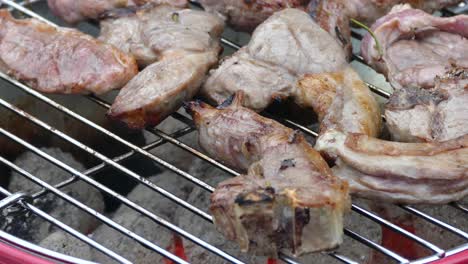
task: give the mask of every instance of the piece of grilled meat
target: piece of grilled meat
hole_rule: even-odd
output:
[[[120,9],[106,14],[107,18],[102,20],[100,24],[101,30],[99,39],[115,46],[125,52],[132,54],[136,59],[142,68],[158,60],[162,60],[166,57],[170,57],[179,56],[181,50],[188,52],[200,53],[207,52],[219,52],[220,48],[219,43],[219,39],[224,27],[223,22],[217,17],[206,12],[179,8],[167,5],[151,5],[137,10],[129,9]]]
[[[339,40],[347,52],[349,58],[351,54],[351,39],[350,18],[354,19],[362,23],[370,25],[378,19],[388,13],[395,5],[407,3],[416,8],[431,12],[462,2],[461,0],[427,0],[423,1],[417,0],[312,0],[308,9],[311,13],[317,23],[334,37]]]
[[[468,68],[468,15],[460,15],[452,17],[436,17],[419,10],[404,5],[395,7],[392,12],[378,20],[371,28],[381,46],[381,51],[376,49],[376,42],[369,33],[364,37],[361,47],[362,54],[367,63],[377,70],[385,75],[394,88],[399,89],[404,87],[411,88],[433,88],[436,83],[436,77],[444,75],[446,71],[456,67]]]
[[[135,55],[142,66],[158,60],[142,71],[123,88],[115,100],[108,113],[110,118],[122,121],[130,128],[139,129],[149,126],[156,125],[181,106],[183,102],[191,99],[197,92],[209,69],[217,63],[221,48],[219,41],[223,28],[223,21],[214,15],[206,12],[179,8],[163,5],[147,6],[135,13],[126,14],[122,17],[104,21],[104,30],[101,39],[114,44]]]
[[[199,144],[212,156],[231,166],[248,172],[246,174],[221,182],[211,197],[210,211],[213,215],[215,225],[227,238],[238,242],[242,251],[247,251],[251,253],[276,257],[279,250],[286,250],[297,256],[302,254],[336,247],[342,242],[343,226],[343,215],[350,205],[347,183],[333,176],[327,164],[318,153],[309,145],[301,134],[241,106],[242,93],[238,93],[235,98],[231,98],[216,109],[202,102],[191,102],[185,107],[192,116],[199,132]]]
[[[339,157],[337,165],[333,169],[334,174],[349,181],[352,193],[361,197],[383,200],[398,203],[445,203],[461,199],[468,194],[468,135],[442,142],[428,143],[404,143],[385,141],[360,134],[344,133],[337,130],[329,130],[320,137],[315,147],[318,150],[333,154]]]
[[[263,22],[275,12],[279,11],[286,8],[297,8],[305,10],[310,0],[255,0],[251,1],[239,0],[199,0],[198,2],[209,12],[215,13],[221,16],[229,24],[235,29],[248,32],[252,32],[257,26]]]
[[[300,106],[313,108],[318,115],[323,127],[329,127],[333,126],[346,127],[346,131],[363,132],[376,137],[380,131],[380,114],[378,105],[368,89],[353,69],[346,62],[344,52],[335,40],[312,20],[307,13],[296,9],[287,9],[276,13],[257,28],[254,33],[249,44],[227,59],[215,70],[211,72],[202,89],[202,94],[213,102],[220,104],[232,94],[240,90],[245,94],[244,106],[260,111],[267,107],[274,99],[292,97]],[[346,106],[338,109],[324,119],[331,103]],[[357,107],[364,103],[367,107]]]
[[[113,89],[122,88],[138,71],[137,65],[133,57],[126,54],[112,46],[99,41],[88,35],[72,29],[55,27],[34,19],[16,19],[5,9],[1,9],[0,14],[0,70],[42,92],[67,94],[76,93],[90,93],[101,94]]]
[[[463,198],[468,192],[468,136],[466,132],[466,101],[466,77],[463,71],[452,72],[449,79],[440,79],[441,87],[437,95],[426,95],[422,97],[411,98],[412,94],[407,94],[408,98],[401,98],[401,105],[415,103],[421,108],[426,104],[437,103],[437,113],[428,112],[433,120],[428,121],[421,116],[427,109],[414,110],[414,114],[419,115],[409,119],[396,119],[397,125],[412,123],[412,125],[422,122],[432,122],[430,135],[435,137],[432,143],[405,143],[386,141],[377,139],[359,124],[375,124],[372,120],[365,122],[362,118],[368,118],[376,116],[357,115],[362,119],[344,118],[339,114],[345,114],[365,112],[369,104],[357,98],[351,107],[346,101],[351,97],[356,97],[355,92],[349,90],[347,94],[336,93],[337,98],[330,104],[328,99],[323,99],[319,96],[315,96],[316,102],[324,101],[320,105],[325,108],[327,113],[322,121],[320,135],[316,142],[315,148],[335,161],[335,165],[332,169],[335,175],[350,182],[350,190],[352,194],[366,198],[383,200],[398,203],[445,203]],[[330,127],[326,123],[329,119],[333,121]],[[402,106],[401,111],[410,111]],[[391,100],[390,104],[397,104]],[[343,103],[334,103],[343,100]],[[419,134],[424,132],[416,130]]]
[[[395,91],[386,106],[385,114],[387,125],[394,140],[402,142],[438,142],[453,139],[468,134],[468,69],[459,68],[451,71],[443,76],[436,78],[436,85],[433,89],[407,88],[404,87]]]
[[[75,24],[81,21],[89,19],[96,20],[103,14],[109,11],[119,8],[142,6],[149,3],[156,4],[168,4],[179,7],[187,7],[188,3],[187,0],[76,0],[78,1],[70,0],[48,0],[48,5],[54,14],[70,24]]]

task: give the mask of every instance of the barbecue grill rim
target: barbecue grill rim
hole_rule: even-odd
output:
[[[410,263],[428,263],[435,260],[443,260],[442,255],[448,256],[462,253],[468,249],[468,243],[465,243],[454,249],[449,250],[445,251],[441,254],[435,254],[416,261]],[[381,89],[370,84],[368,84],[369,88],[375,93],[384,97],[388,97],[389,94]],[[238,48],[238,45],[228,40],[222,39],[223,44],[227,45],[233,48]],[[31,252],[34,252],[34,249],[43,249],[36,245],[17,238],[13,236],[11,236],[19,240],[16,241],[26,242],[31,245]],[[331,255],[340,260],[348,261],[348,263],[355,263],[345,257],[338,255]],[[0,233],[0,240],[4,240],[8,245],[8,241],[5,237],[2,230]],[[354,59],[362,62],[362,58],[357,55],[353,55]],[[76,263],[93,263],[87,261],[78,259],[71,257],[75,260],[82,261]],[[284,259],[289,263],[296,263],[290,259],[285,257]],[[293,121],[286,120],[286,122],[293,125],[298,126],[298,125],[292,122]],[[53,253],[67,257],[70,257],[56,252]],[[32,0],[31,2],[38,2],[41,0]],[[8,5],[9,0],[3,1]],[[314,132],[310,130],[309,134],[314,134]],[[51,250],[44,249],[46,252]],[[28,249],[28,246],[23,248]],[[191,153],[193,154],[197,156],[197,154]],[[6,235],[10,236],[12,235],[7,234]],[[41,16],[36,13],[36,15]],[[369,246],[368,244],[365,245]]]

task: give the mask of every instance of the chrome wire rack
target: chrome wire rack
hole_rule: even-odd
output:
[[[57,110],[63,114],[95,130],[127,148],[127,153],[114,157],[109,157],[95,150],[92,146],[86,145],[22,109],[0,96],[0,106],[23,118],[25,122],[30,122],[99,160],[100,164],[84,171],[80,171],[64,163],[43,151],[36,146],[4,128],[0,127],[1,136],[21,146],[67,172],[71,175],[68,179],[53,186],[13,163],[4,156],[0,156],[0,162],[41,187],[41,191],[34,193],[12,192],[0,187],[3,198],[0,202],[0,210],[12,206],[19,206],[59,228],[120,263],[132,263],[122,256],[114,252],[112,248],[107,248],[86,235],[79,232],[43,211],[34,205],[34,200],[51,193],[71,204],[138,243],[176,263],[187,263],[187,262],[159,245],[137,234],[63,192],[62,189],[78,181],[82,181],[114,198],[149,219],[225,260],[226,262],[243,263],[242,261],[155,214],[93,179],[91,175],[109,167],[117,170],[170,200],[178,206],[182,206],[206,221],[213,222],[212,216],[206,212],[206,208],[200,209],[159,186],[157,182],[152,182],[121,164],[136,155],[149,160],[202,188],[209,193],[214,191],[214,187],[208,184],[150,152],[152,150],[164,144],[171,144],[234,176],[240,173],[228,167],[177,139],[194,131],[192,120],[177,112],[171,116],[183,124],[183,128],[171,134],[167,134],[156,127],[146,130],[160,139],[143,146],[138,146],[128,141],[52,99],[15,80],[4,73],[0,72],[0,78],[23,92]],[[345,229],[345,235],[366,246],[385,255],[388,259],[401,263],[428,263],[463,251],[468,249],[468,233],[411,206],[396,206],[463,239],[463,243],[454,248],[446,250],[392,223],[381,216],[354,203],[351,210],[360,216],[385,227],[419,244],[431,253],[419,260],[411,261],[391,250],[352,230]],[[0,240],[4,242],[53,259],[67,262],[88,263],[87,261],[73,258],[41,248],[0,230]],[[24,6],[24,2],[15,2],[11,0],[2,0],[3,6],[53,25],[55,24]],[[308,127],[287,119],[280,119],[283,123],[308,135],[314,137],[318,134]],[[344,263],[359,263],[350,257],[333,252],[324,253]],[[110,108],[110,104],[102,98],[94,96],[84,96],[104,109]],[[384,98],[388,98],[390,94],[385,90],[368,83],[368,87],[375,93]],[[282,253],[279,258],[286,263],[295,264],[299,261]],[[468,208],[454,202],[450,208],[468,214]],[[222,43],[228,48],[239,49],[239,45],[227,39],[222,39]],[[364,63],[362,57],[356,54],[352,58],[359,63]],[[363,36],[353,31],[353,37],[359,40]],[[453,15],[450,10],[443,13]]]

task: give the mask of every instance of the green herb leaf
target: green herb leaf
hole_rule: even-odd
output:
[[[364,29],[371,35],[374,40],[376,44],[376,48],[378,52],[380,57],[381,57],[383,56],[383,52],[380,44],[376,36],[372,30],[367,26],[363,23],[358,21],[355,19],[351,18],[350,20],[355,24],[360,27]]]
[[[179,22],[179,14],[177,13],[173,13],[171,17],[174,22]]]

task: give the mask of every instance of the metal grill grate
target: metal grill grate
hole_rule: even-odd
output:
[[[29,95],[68,116],[99,132],[126,147],[128,152],[122,155],[110,158],[19,108],[0,96],[0,105],[25,119],[24,122],[31,122],[40,127],[45,131],[62,139],[101,161],[100,164],[82,172],[60,161],[4,128],[0,126],[0,134],[4,137],[45,159],[52,164],[70,173],[70,178],[53,186],[41,180],[29,172],[19,167],[1,155],[0,162],[40,186],[42,190],[36,193],[12,193],[0,187],[0,193],[5,197],[0,202],[0,209],[18,205],[49,222],[120,263],[131,263],[123,257],[63,223],[34,206],[34,200],[51,193],[75,206],[138,243],[177,263],[188,263],[159,245],[158,245],[135,233],[66,194],[61,189],[78,181],[83,181],[109,195],[151,220],[229,262],[239,263],[243,262],[158,216],[91,178],[90,176],[108,167],[113,168],[169,199],[174,203],[184,207],[208,222],[212,222],[212,216],[201,209],[179,198],[121,164],[124,161],[138,154],[173,172],[209,192],[213,192],[213,187],[149,152],[164,144],[169,143],[190,153],[233,176],[240,174],[199,151],[181,142],[178,138],[194,131],[192,120],[176,112],[171,116],[186,126],[170,135],[156,128],[147,130],[160,139],[141,147],[128,141],[59,103],[0,72],[1,78]],[[427,263],[468,249],[468,233],[458,228],[433,217],[411,206],[399,206],[404,210],[462,238],[465,242],[454,249],[446,250],[394,224],[375,213],[353,203],[352,210],[357,214],[404,236],[416,242],[431,252],[424,258],[410,263]],[[354,231],[345,228],[345,234],[360,243],[375,250],[400,263],[409,263],[409,260],[361,235]],[[74,259],[36,247],[22,240],[0,231],[0,239],[5,242],[23,247],[42,255],[72,262],[81,260]],[[24,7],[24,3],[18,3],[11,0],[3,0],[3,4],[26,15],[34,17],[52,25],[56,25],[38,14]],[[316,132],[289,119],[281,119],[282,122],[311,136],[317,136]],[[344,263],[359,263],[346,256],[330,251],[328,254]],[[110,104],[101,98],[93,96],[85,97],[105,109],[109,108]],[[385,98],[389,97],[390,93],[371,84],[366,84],[374,93]],[[221,39],[224,45],[237,50],[240,46],[226,39]],[[457,203],[452,203],[452,210],[459,210],[466,214],[468,209]],[[294,259],[283,254],[279,257],[287,263],[299,263]],[[354,60],[363,63],[362,58],[358,55],[353,55]],[[353,31],[353,37],[358,39],[362,37],[359,33]],[[454,15],[447,10],[445,14]]]

